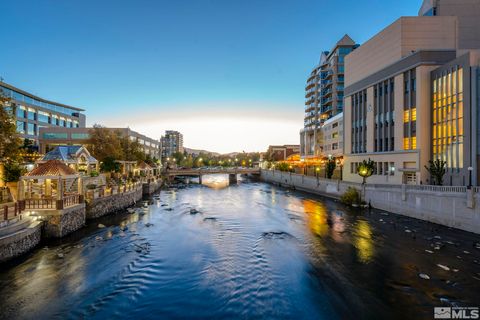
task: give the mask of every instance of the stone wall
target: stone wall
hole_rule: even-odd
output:
[[[68,208],[47,214],[43,216],[44,224],[44,235],[46,238],[57,237],[62,237],[70,233],[79,229],[85,225],[85,221],[86,213],[85,205],[84,203]]]
[[[157,180],[153,182],[143,183],[143,195],[150,195],[157,191],[161,186],[162,183],[161,180]]]
[[[27,252],[36,246],[40,242],[41,238],[41,221],[36,221],[27,227],[7,236],[0,237],[0,262],[3,262],[13,258],[21,255]]]
[[[472,189],[467,190],[463,187],[410,186],[404,185],[374,185],[367,183],[363,192],[365,201],[376,208],[408,216],[475,233],[480,233],[480,204],[480,194]],[[261,177],[263,181],[307,192],[338,199],[350,186],[362,191],[362,184],[306,176],[278,171],[262,170]]]
[[[94,199],[89,203],[87,205],[86,211],[86,215],[87,219],[92,219],[100,217],[105,215],[125,208],[130,206],[134,204],[138,201],[142,199],[143,193],[143,186],[128,192],[116,194],[109,196]]]

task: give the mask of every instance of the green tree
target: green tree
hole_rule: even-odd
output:
[[[11,159],[8,159],[4,164],[4,173],[3,180],[6,182],[15,182],[19,181],[20,178],[26,171],[27,170],[16,161]]]
[[[331,179],[333,175],[334,171],[336,167],[336,163],[334,159],[329,159],[326,164],[326,175],[328,179]]]
[[[4,96],[3,91],[0,91],[0,161],[14,160],[18,159],[21,142],[17,135],[15,119],[13,115],[13,107],[10,99]]]
[[[103,172],[120,172],[120,165],[119,163],[114,160],[117,160],[113,157],[109,156],[105,158],[104,159],[100,166],[100,170]]]
[[[441,159],[437,159],[433,161],[429,159],[428,168],[426,165],[425,167],[430,174],[433,180],[434,180],[434,184],[439,185],[443,185],[443,178],[446,172],[446,161],[440,160]]]
[[[291,166],[288,163],[282,162],[275,164],[275,169],[280,171],[287,172],[291,172],[292,170]]]
[[[363,160],[360,164],[357,169],[357,173],[363,178],[363,182],[361,183],[365,184],[366,183],[366,179],[372,175],[374,170],[375,162],[369,158],[368,160]]]

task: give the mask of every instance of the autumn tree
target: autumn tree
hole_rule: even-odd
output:
[[[21,141],[17,136],[15,119],[13,115],[13,106],[10,99],[4,96],[3,92],[0,90],[0,161],[14,161],[18,160],[19,150],[21,145]]]
[[[115,159],[122,160],[124,155],[121,142],[117,134],[111,130],[109,130],[103,126],[95,124],[89,132],[90,137],[88,143],[91,154],[99,161],[104,161],[107,157],[111,157]]]

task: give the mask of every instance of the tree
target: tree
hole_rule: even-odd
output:
[[[93,157],[100,161],[104,161],[107,157],[111,157],[118,160],[124,160],[124,154],[121,142],[116,133],[109,130],[102,126],[97,124],[95,124],[89,133],[90,137],[88,143],[90,151]]]
[[[336,167],[336,163],[334,159],[329,159],[326,164],[326,175],[328,179],[331,179],[333,175],[334,171]]]
[[[435,161],[429,160],[428,168],[426,165],[425,167],[430,174],[432,178],[433,178],[436,185],[443,185],[443,178],[446,172],[446,161],[441,160],[437,158]]]
[[[100,166],[100,170],[103,172],[120,172],[120,164],[117,162],[116,162],[114,157],[106,157],[103,161]]]
[[[4,161],[12,159],[17,161],[19,154],[19,150],[21,145],[21,141],[17,136],[15,119],[13,115],[13,110],[11,104],[11,100],[3,95],[3,91],[0,91],[0,161]]]
[[[16,161],[9,159],[11,160],[7,160],[4,164],[4,173],[3,180],[6,182],[17,182],[20,178],[26,171],[27,170]]]
[[[292,171],[292,170],[291,166],[288,163],[282,162],[276,164],[275,169],[280,170],[278,171],[288,172]]]
[[[363,160],[360,164],[357,169],[357,173],[363,178],[363,182],[361,183],[365,184],[366,183],[366,179],[372,175],[374,170],[375,162],[373,161],[369,158],[368,160]]]

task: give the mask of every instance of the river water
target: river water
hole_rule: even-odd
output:
[[[0,318],[11,319],[321,319],[433,319],[433,306],[480,306],[480,236],[380,211],[356,210],[347,208],[337,202],[255,181],[241,180],[237,185],[229,186],[224,176],[205,176],[203,184],[164,190],[149,200],[148,209],[133,213],[126,212],[89,222],[85,228],[63,239],[46,243],[30,254],[1,267],[0,282]]]

